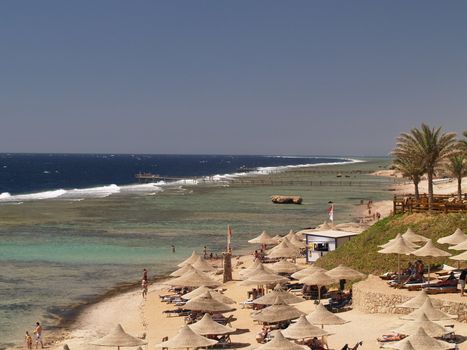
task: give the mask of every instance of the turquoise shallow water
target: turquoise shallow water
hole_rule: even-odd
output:
[[[214,252],[221,252],[225,245],[226,228],[229,223],[234,229],[233,244],[235,252],[249,251],[246,240],[265,230],[273,234],[281,234],[322,223],[327,217],[326,210],[329,199],[336,203],[335,215],[337,223],[353,220],[356,205],[362,200],[391,199],[392,193],[387,191],[388,180],[363,174],[353,174],[343,180],[355,182],[352,186],[310,186],[303,183],[291,185],[286,182],[282,185],[238,185],[209,184],[193,186],[178,186],[153,195],[143,194],[124,194],[101,198],[92,198],[81,201],[47,200],[0,206],[0,337],[2,346],[20,341],[26,329],[31,329],[35,321],[42,321],[48,331],[52,330],[62,318],[74,318],[74,306],[94,300],[105,293],[127,283],[138,282],[143,268],[148,268],[152,277],[163,276],[194,249],[201,252],[204,245]],[[302,169],[271,175],[268,179],[284,180],[337,181],[336,172],[360,169],[377,169],[388,164],[386,160],[371,160],[364,163],[321,168],[331,170],[327,173],[308,172]],[[274,205],[270,200],[271,194],[300,194],[304,200],[302,205]],[[173,243],[176,247],[175,255],[170,249]]]

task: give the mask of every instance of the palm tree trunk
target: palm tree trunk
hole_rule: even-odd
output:
[[[419,181],[414,181],[415,194],[415,198],[418,202],[419,198]]]
[[[462,176],[458,176],[457,181],[458,179],[458,200],[461,201],[462,199]]]
[[[432,210],[433,198],[433,169],[427,169],[428,188],[428,206],[430,211]]]

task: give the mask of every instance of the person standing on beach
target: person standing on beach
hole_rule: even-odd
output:
[[[467,276],[467,269],[463,269],[459,277],[459,282],[461,289],[461,296],[464,296],[465,287]]]
[[[34,332],[36,340],[35,339],[36,346],[36,350],[38,347],[39,342],[41,346],[41,350],[44,346],[43,347],[42,333],[43,329],[39,322],[36,322],[36,326]]]
[[[148,280],[148,272],[146,268],[144,268],[143,271],[143,280],[149,281]]]
[[[32,350],[33,339],[32,338],[28,331],[26,331],[25,340],[27,349],[30,350]]]
[[[175,253],[175,245],[171,245],[172,249],[172,253]]]

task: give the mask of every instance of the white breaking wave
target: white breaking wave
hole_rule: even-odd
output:
[[[223,186],[230,180],[240,177],[249,176],[258,176],[281,172],[285,171],[289,169],[321,166],[326,165],[330,166],[354,163],[365,162],[364,160],[341,158],[343,161],[331,163],[323,163],[292,165],[268,167],[259,167],[252,171],[226,174],[218,174],[210,176],[206,176],[200,179],[187,178],[171,182],[159,181],[154,183],[136,184],[118,186],[114,184],[89,188],[67,190],[63,189],[54,190],[28,194],[11,195],[9,192],[0,193],[0,203],[19,204],[25,201],[52,199],[75,201],[80,201],[89,198],[104,198],[116,194],[133,194],[149,195],[153,196],[167,188],[171,188],[185,186],[195,186],[201,183],[218,183]],[[285,156],[276,156],[279,157],[287,157]],[[317,157],[309,157],[311,159]]]

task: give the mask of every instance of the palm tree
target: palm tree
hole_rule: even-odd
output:
[[[441,127],[434,129],[423,123],[420,129],[414,128],[408,133],[403,133],[398,137],[396,147],[393,153],[397,158],[399,155],[411,157],[421,162],[421,166],[425,168],[428,180],[428,201],[429,209],[432,210],[433,196],[433,179],[436,168],[440,166],[441,162],[453,155],[456,149],[456,134],[451,132],[443,133]]]
[[[415,189],[415,197],[418,201],[419,197],[419,188],[418,188],[421,178],[425,172],[425,168],[422,167],[422,163],[418,160],[411,157],[399,155],[393,160],[393,164],[396,169],[401,172],[402,176],[408,178],[413,182]]]
[[[451,156],[448,161],[445,168],[449,171],[452,176],[456,177],[458,185],[457,195],[459,200],[462,200],[462,178],[467,172],[467,158],[462,154],[456,154],[458,155]]]

